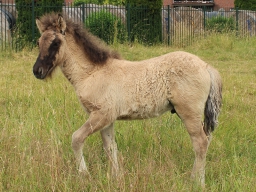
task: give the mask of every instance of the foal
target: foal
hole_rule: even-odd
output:
[[[168,111],[177,114],[184,123],[187,130],[190,136],[195,153],[195,160],[192,172],[192,177],[198,179],[204,186],[205,178],[205,166],[206,154],[210,141],[210,135],[216,126],[221,105],[222,95],[222,85],[220,75],[216,70],[196,56],[185,52],[174,52],[146,60],[133,62],[120,59],[119,55],[100,43],[98,39],[90,34],[79,25],[68,19],[65,19],[60,15],[52,13],[44,16],[40,19],[36,19],[37,26],[41,34],[39,41],[39,55],[32,70],[37,79],[43,79],[51,75],[52,71],[58,66],[65,76],[73,86],[80,101],[85,110],[89,115],[88,120],[76,131],[72,134],[72,146],[79,171],[84,172],[88,172],[83,155],[83,144],[86,138],[95,132],[100,131],[102,137],[104,148],[111,163],[112,174],[118,176],[119,168],[117,154],[117,147],[114,136],[114,130],[113,125],[116,120],[121,120],[144,119],[158,116]]]

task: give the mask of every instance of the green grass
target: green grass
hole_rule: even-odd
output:
[[[48,82],[37,80],[32,73],[32,67],[38,54],[37,50],[29,51],[25,50],[19,53],[7,52],[0,52],[0,191],[130,191],[200,191],[199,187],[190,182],[190,174],[194,159],[194,155],[190,139],[179,118],[169,113],[154,119],[139,121],[124,121],[116,122],[116,139],[118,144],[120,165],[124,175],[118,182],[110,180],[107,175],[108,167],[99,132],[91,136],[85,141],[84,154],[92,177],[85,177],[78,175],[71,147],[71,134],[84,123],[87,117],[83,111],[71,86],[59,72]],[[223,96],[223,106],[219,122],[219,126],[213,134],[213,139],[207,155],[206,178],[206,186],[205,191],[255,191],[256,185],[256,95],[256,66],[255,62],[256,54],[256,38],[239,39],[231,35],[213,35],[182,49],[195,54],[219,70],[222,76],[224,85]],[[114,48],[120,51],[124,59],[135,60],[141,60],[181,49],[163,46],[147,47],[136,44],[132,46],[115,44]]]

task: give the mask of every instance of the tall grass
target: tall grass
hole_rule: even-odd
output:
[[[5,52],[0,52],[0,187],[0,191],[129,191],[200,191],[199,187],[190,182],[190,174],[194,159],[194,155],[188,134],[178,117],[169,113],[154,119],[138,121],[120,121],[115,124],[120,164],[123,175],[117,182],[108,178],[108,166],[99,133],[90,136],[85,143],[84,153],[91,174],[89,178],[78,174],[75,166],[73,154],[70,143],[72,133],[84,123],[87,117],[80,106],[72,87],[58,71],[52,80],[47,82],[36,80],[32,73],[32,67],[38,53],[37,49],[30,52],[25,50],[19,53]],[[212,35],[183,49],[197,55],[220,71],[223,79],[224,88],[223,93],[223,107],[219,121],[219,126],[213,134],[213,139],[208,151],[206,171],[206,191],[255,191],[256,183],[256,122],[255,118],[256,110],[256,67],[255,63],[256,53],[255,45],[256,39],[239,39],[231,35]],[[178,50],[178,48],[160,46],[146,47],[136,44],[132,46],[115,44],[114,48],[120,51],[124,59],[135,60],[140,60],[160,55],[172,51]]]

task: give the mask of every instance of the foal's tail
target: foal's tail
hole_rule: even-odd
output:
[[[211,132],[213,132],[218,123],[218,118],[220,111],[222,100],[222,83],[220,75],[217,70],[213,68],[210,66],[209,65],[207,69],[210,75],[211,79],[211,83],[210,90],[206,103],[204,113],[204,130],[206,134],[206,135],[210,135]]]

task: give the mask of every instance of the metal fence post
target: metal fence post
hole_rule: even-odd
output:
[[[236,8],[236,35],[237,37],[239,32],[238,29],[238,22],[239,14],[237,6]]]
[[[206,23],[206,8],[204,5],[203,10],[203,27],[205,33]]]
[[[170,5],[168,5],[168,23],[167,27],[168,26],[167,30],[167,34],[168,40],[167,38],[168,42],[168,47],[170,44]]]
[[[32,0],[32,22],[31,20],[32,28],[32,47],[33,49],[33,45],[35,40],[35,7],[34,0]]]
[[[129,44],[131,41],[131,36],[130,21],[130,5],[128,2],[127,7],[127,26],[128,40]]]
[[[85,23],[85,3],[83,1],[82,8],[82,20],[83,24],[82,24],[84,27]]]

